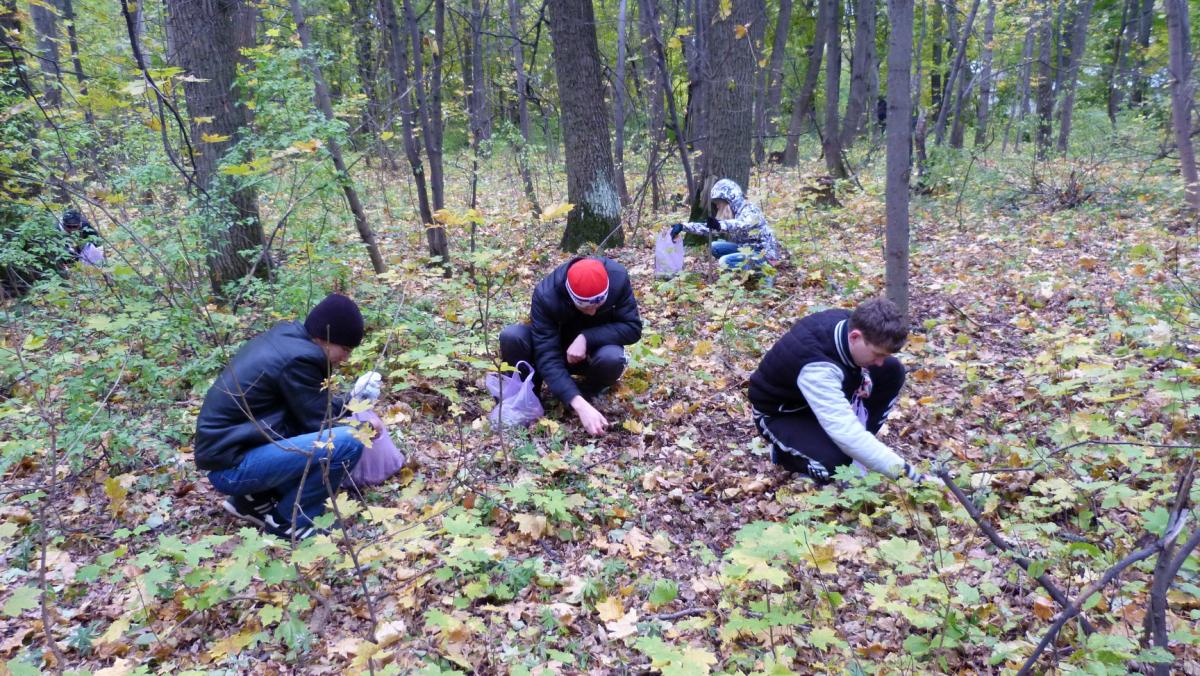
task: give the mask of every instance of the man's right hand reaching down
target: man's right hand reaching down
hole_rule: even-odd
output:
[[[590,434],[594,436],[599,436],[604,434],[609,424],[605,417],[596,409],[581,395],[577,395],[571,402],[571,407],[573,408],[585,430]]]

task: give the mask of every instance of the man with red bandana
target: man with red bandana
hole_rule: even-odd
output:
[[[620,263],[601,257],[577,257],[561,265],[539,283],[531,298],[530,323],[509,325],[499,336],[501,358],[514,367],[520,360],[532,363],[536,371],[535,390],[539,392],[543,380],[558,398],[575,412],[587,432],[593,435],[602,435],[610,424],[589,400],[615,383],[622,373],[627,362],[624,347],[641,340],[642,322],[626,269]]]

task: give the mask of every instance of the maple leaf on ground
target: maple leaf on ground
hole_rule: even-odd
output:
[[[605,623],[605,627],[609,632],[610,639],[622,639],[633,635],[637,633],[637,629],[636,625],[638,618],[638,614],[636,609],[631,609],[622,616],[616,620]]]

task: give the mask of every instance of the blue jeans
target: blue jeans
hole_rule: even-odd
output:
[[[295,505],[299,506],[295,526],[306,526],[325,511],[325,499],[337,491],[344,477],[357,463],[363,451],[363,444],[352,436],[350,427],[340,426],[315,433],[294,437],[258,447],[247,452],[236,467],[208,472],[210,481],[217,490],[228,495],[253,495],[258,498],[271,497],[279,500],[272,514],[279,525],[291,524]],[[329,484],[327,488],[324,476],[327,467]],[[301,484],[307,466],[309,472]]]
[[[718,261],[722,268],[730,270],[748,270],[756,273],[767,261],[756,248],[747,244],[739,244],[723,240],[712,241],[710,249],[712,254]],[[764,278],[769,286],[774,280],[774,276],[769,276]],[[748,253],[742,249],[748,250]]]

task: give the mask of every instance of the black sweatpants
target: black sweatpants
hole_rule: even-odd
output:
[[[615,384],[623,372],[627,363],[627,358],[623,347],[619,345],[604,345],[598,348],[588,350],[587,359],[576,364],[568,364],[568,371],[573,375],[583,376],[579,385],[582,396],[590,397]],[[524,324],[513,324],[502,330],[499,337],[501,357],[507,364],[515,367],[520,360],[534,364],[534,353],[531,326]],[[540,396],[542,381],[541,375],[535,372],[534,391]]]
[[[759,433],[771,444],[773,462],[790,471],[806,474],[822,485],[830,483],[837,467],[853,464],[853,460],[827,434],[810,408],[792,413],[767,413],[755,409],[752,414]],[[866,430],[872,434],[877,433],[885,421],[904,383],[905,370],[901,362],[894,357],[888,357],[881,366],[867,368],[872,384],[870,395],[862,400],[867,412]]]

